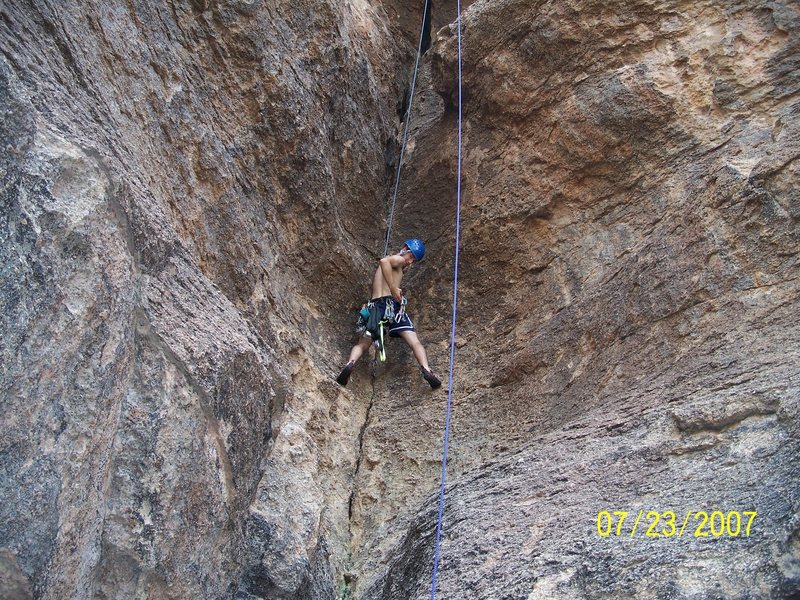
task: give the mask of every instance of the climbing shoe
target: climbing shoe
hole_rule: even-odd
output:
[[[441,381],[434,375],[432,371],[424,369],[425,368],[420,367],[421,372],[424,379],[428,382],[432,389],[438,389],[441,385]]]
[[[347,363],[340,373],[336,379],[337,383],[343,386],[346,386],[348,382],[354,367],[354,363],[352,361]]]

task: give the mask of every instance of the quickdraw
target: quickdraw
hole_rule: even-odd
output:
[[[386,335],[386,325],[393,321],[397,323],[401,322],[405,315],[407,299],[402,297],[399,310],[395,311],[395,304],[392,300],[383,302],[384,307],[383,314],[379,314],[376,304],[376,301],[372,300],[364,304],[359,312],[359,317],[358,326],[364,330],[364,334],[372,338],[380,362],[385,362],[387,357],[385,341]]]

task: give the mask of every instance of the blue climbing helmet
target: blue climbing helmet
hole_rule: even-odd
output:
[[[417,262],[421,261],[424,257],[425,253],[425,248],[424,244],[421,240],[414,238],[405,241],[404,243],[409,249],[415,258]]]

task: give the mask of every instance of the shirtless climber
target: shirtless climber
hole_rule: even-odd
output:
[[[425,253],[424,243],[417,239],[408,239],[398,253],[381,259],[374,275],[372,287],[372,298],[359,316],[357,330],[361,336],[358,342],[351,350],[348,362],[335,381],[343,386],[347,384],[356,362],[377,338],[378,320],[388,320],[386,326],[391,337],[400,337],[406,341],[420,366],[422,376],[434,390],[441,386],[441,381],[434,375],[429,366],[426,351],[419,340],[412,322],[406,313],[400,284],[405,271],[414,263],[422,260]]]

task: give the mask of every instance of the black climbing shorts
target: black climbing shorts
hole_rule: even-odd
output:
[[[415,331],[413,323],[406,313],[401,311],[401,304],[391,296],[387,296],[370,300],[366,306],[369,311],[369,317],[362,312],[359,313],[356,329],[359,335],[375,338],[375,331],[377,327],[377,321],[385,320],[390,337],[399,337],[403,331]]]

